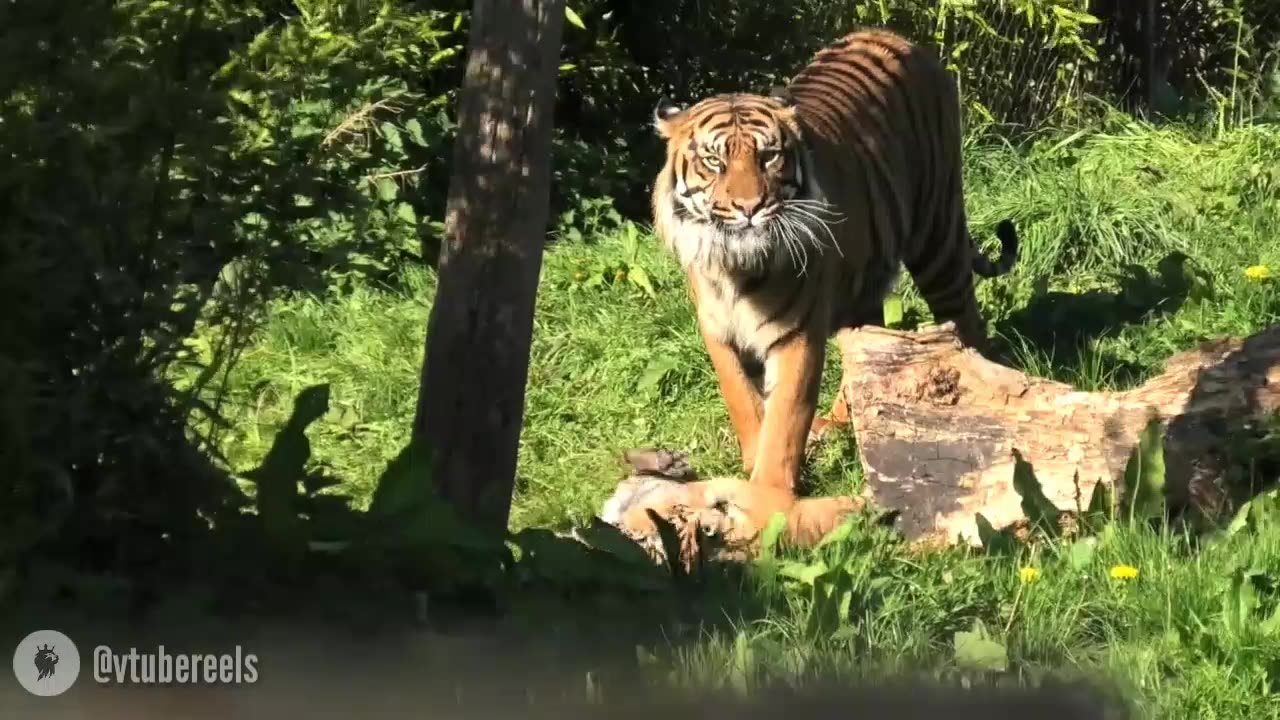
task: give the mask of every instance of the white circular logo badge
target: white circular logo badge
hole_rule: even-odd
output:
[[[48,697],[60,695],[70,688],[77,679],[80,669],[80,659],[78,650],[70,638],[55,630],[39,630],[29,634],[18,644],[13,657],[13,669],[16,679],[26,690],[34,695]]]

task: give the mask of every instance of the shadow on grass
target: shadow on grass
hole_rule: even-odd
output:
[[[170,607],[220,618],[307,619],[374,630],[383,625],[429,627],[507,615],[516,599],[524,610],[586,604],[649,620],[662,608],[674,627],[692,623],[707,627],[700,599],[712,598],[719,626],[762,618],[766,602],[745,592],[740,568],[724,567],[696,580],[673,577],[612,526],[601,522],[568,533],[533,527],[498,539],[473,529],[436,498],[429,474],[429,453],[412,442],[385,466],[367,509],[356,508],[350,497],[331,491],[342,483],[314,467],[306,430],[329,411],[329,386],[306,387],[295,397],[293,410],[258,466],[241,475],[255,489],[208,516],[205,531],[185,544],[185,572],[170,557],[162,571],[123,576],[118,567],[100,575],[96,566],[78,567],[65,555],[42,557],[33,554],[13,579],[0,577],[0,601],[46,613],[74,612],[85,607],[132,622]],[[116,541],[148,544],[153,539],[139,536]]]
[[[1211,278],[1193,266],[1186,255],[1174,251],[1157,263],[1154,274],[1138,264],[1125,265],[1118,274],[1119,290],[1114,292],[1095,290],[1077,293],[1055,291],[1038,293],[1027,305],[994,325],[993,359],[1010,364],[1019,353],[1029,350],[1048,358],[1054,367],[1076,368],[1082,364],[1084,353],[1092,342],[1126,327],[1145,323],[1177,312],[1189,298],[1211,291]],[[1120,385],[1132,385],[1141,379],[1142,367],[1107,355],[1099,360],[1099,370]]]
[[[506,717],[529,714],[591,716],[663,709],[684,712],[728,711],[753,717],[777,713],[780,703],[820,715],[851,704],[918,714],[948,709],[954,718],[1035,710],[1046,717],[1103,717],[1090,686],[1047,687],[1029,694],[1007,673],[965,675],[984,692],[960,692],[949,679],[926,675],[899,687],[855,687],[858,678],[878,677],[873,657],[863,670],[858,648],[872,646],[855,632],[845,640],[845,666],[859,670],[839,687],[799,691],[750,656],[761,651],[744,636],[761,634],[796,601],[763,577],[788,573],[785,565],[706,565],[694,574],[673,573],[656,565],[611,526],[596,524],[571,536],[544,529],[526,530],[501,540],[476,535],[433,498],[425,451],[411,444],[387,465],[368,509],[354,509],[343,496],[326,493],[337,482],[311,470],[306,428],[328,408],[328,387],[320,384],[298,393],[293,412],[260,465],[244,475],[256,485],[256,513],[233,512],[217,518],[189,558],[189,571],[161,579],[141,612],[128,579],[108,582],[31,562],[14,592],[0,632],[13,646],[35,627],[56,627],[79,644],[83,674],[90,674],[88,649],[103,645],[143,652],[256,654],[259,680],[251,685],[128,689],[88,681],[53,702],[39,697],[41,712],[92,708],[96,717],[170,717],[228,717],[290,709],[358,712],[363,717],[399,717],[409,708],[437,708],[455,717]],[[780,653],[805,652],[806,638],[831,638],[862,626],[888,599],[887,576],[871,576],[871,568],[892,568],[890,545],[874,532],[858,532],[849,543],[832,547],[831,566],[862,568],[833,575],[830,599],[815,598],[794,629],[764,643]],[[805,687],[822,681],[830,660],[800,660]],[[22,709],[36,700],[12,684],[0,692],[6,705]],[[751,700],[734,695],[750,688]]]
[[[1204,353],[1174,356],[1163,369],[1166,373],[1176,366],[1197,374],[1186,399],[1164,429],[1166,499],[1172,516],[1186,516],[1199,531],[1217,528],[1246,503],[1280,482],[1280,417],[1269,374],[1280,364],[1280,326],[1273,326],[1247,338],[1208,341],[1191,351]],[[1121,329],[1177,313],[1187,301],[1213,298],[1213,278],[1176,251],[1159,261],[1154,274],[1137,265],[1126,265],[1119,277],[1119,292],[1045,293],[997,325],[997,360],[1008,363],[1018,349],[1016,342],[1049,358],[1055,368],[1071,369],[1078,377],[1055,377],[1068,383],[1078,379],[1086,362],[1115,390],[1133,389],[1149,378],[1150,369],[1090,349],[1091,342]]]

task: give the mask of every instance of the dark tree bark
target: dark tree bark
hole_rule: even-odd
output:
[[[467,65],[459,99],[458,128],[446,214],[445,239],[438,265],[438,288],[429,319],[413,440],[430,453],[431,478],[440,497],[481,528],[500,533],[507,525],[523,415],[534,307],[548,215],[553,105],[564,15],[564,0],[476,0],[473,7]]]

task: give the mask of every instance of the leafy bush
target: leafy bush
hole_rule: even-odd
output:
[[[218,376],[234,360],[271,288],[331,286],[353,273],[386,277],[400,256],[418,257],[443,203],[441,194],[405,192],[446,173],[449,89],[455,86],[463,16],[400,4],[321,0],[258,4],[124,0],[109,5],[65,2],[6,4],[0,19],[3,98],[0,102],[0,150],[8,160],[0,176],[0,264],[12,320],[0,356],[0,371],[9,381],[1,424],[9,471],[1,483],[7,532],[0,539],[0,554],[9,558],[58,532],[66,559],[102,567],[155,565],[147,554],[204,528],[196,510],[211,512],[236,500],[237,491],[216,463]]]
[[[11,321],[1,356],[13,391],[6,395],[4,445],[10,461],[3,482],[4,550],[7,557],[63,528],[70,556],[92,565],[130,563],[124,538],[139,530],[154,537],[190,533],[197,519],[191,509],[213,501],[226,482],[183,439],[187,415],[197,402],[194,392],[177,392],[158,378],[177,362],[222,261],[234,254],[234,181],[208,173],[209,150],[226,144],[228,135],[218,123],[219,93],[187,79],[211,73],[219,61],[218,45],[257,22],[251,13],[224,13],[217,4],[196,12],[162,3],[122,2],[113,5],[52,2],[6,4],[0,66],[5,92],[0,103],[0,152],[8,159],[0,176],[0,204],[5,302]]]

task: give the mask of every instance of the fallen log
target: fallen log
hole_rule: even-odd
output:
[[[1077,510],[1088,503],[1098,481],[1112,483],[1117,497],[1127,497],[1122,480],[1126,463],[1151,418],[1160,421],[1164,444],[1167,502],[1212,516],[1229,510],[1233,500],[1223,480],[1227,467],[1223,451],[1233,435],[1280,409],[1280,325],[1242,340],[1214,340],[1169,358],[1162,373],[1130,391],[1084,392],[1062,383],[1028,376],[961,347],[950,327],[943,327],[915,334],[868,327],[857,332],[844,349],[841,391],[858,445],[869,499],[900,512],[899,526],[908,539],[937,534],[977,544],[976,512],[998,529],[1022,519],[1021,501],[1012,484],[1015,450],[1032,465],[1045,495],[1062,511]]]
[[[980,514],[998,529],[1022,520],[1021,500],[1012,483],[1015,453],[1031,463],[1045,496],[1063,512],[1082,509],[1101,480],[1124,499],[1123,470],[1149,420],[1159,420],[1164,442],[1167,502],[1211,518],[1230,511],[1236,500],[1226,482],[1228,441],[1280,411],[1280,325],[1246,338],[1214,340],[1171,357],[1162,373],[1130,391],[1084,392],[1063,383],[1033,377],[991,361],[961,346],[949,324],[916,333],[867,327],[841,338],[843,375],[836,413],[855,435],[865,479],[863,498],[794,498],[732,478],[694,480],[685,460],[653,450],[631,455],[633,474],[622,482],[600,516],[636,539],[656,537],[655,516],[688,534],[691,528],[719,536],[747,554],[774,511],[788,518],[788,537],[800,544],[810,544],[866,502],[897,512],[897,526],[908,540],[979,543],[975,514]]]

